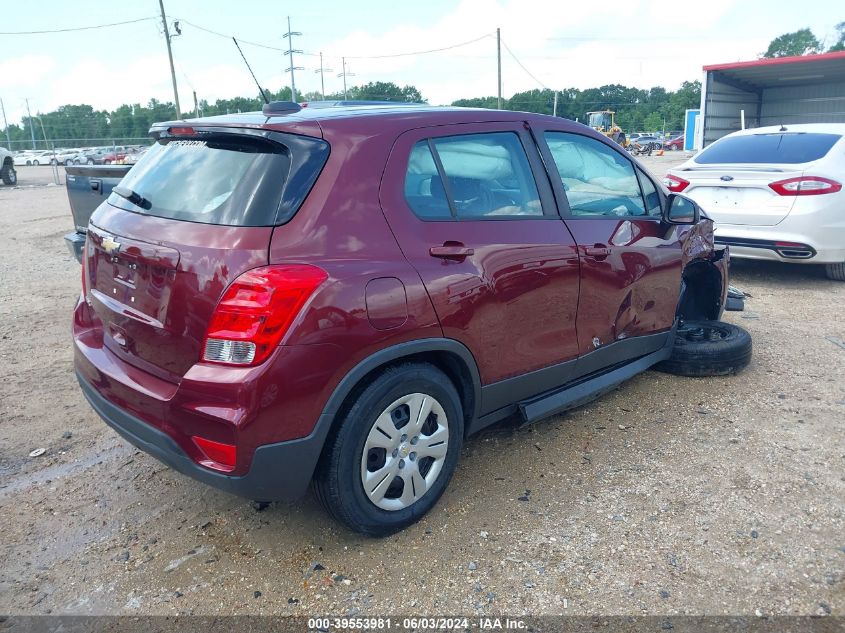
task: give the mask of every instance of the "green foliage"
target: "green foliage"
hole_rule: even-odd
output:
[[[657,131],[662,129],[664,118],[667,130],[682,128],[685,110],[700,107],[701,82],[684,82],[679,90],[670,92],[660,86],[646,90],[631,88],[617,84],[582,90],[571,88],[558,91],[557,116],[585,122],[587,112],[608,109],[617,112],[617,123],[626,132],[645,130]],[[540,113],[551,115],[554,111],[554,91],[536,89],[515,94],[509,99],[503,99],[503,109]],[[461,98],[453,102],[454,106],[497,109],[497,97]]]
[[[761,55],[765,58],[772,58],[792,56],[799,56],[821,52],[821,44],[809,28],[804,28],[792,33],[787,33],[779,36],[772,40],[766,52]]]
[[[827,50],[830,52],[845,51],[845,22],[840,22],[835,26],[838,36],[838,40]]]

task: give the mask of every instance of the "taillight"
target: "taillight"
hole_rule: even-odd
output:
[[[227,289],[212,315],[204,344],[203,361],[246,366],[261,364],[277,345],[305,303],[328,277],[324,270],[310,265],[278,265],[262,267],[248,271],[239,276]]]
[[[82,294],[83,298],[87,298],[87,291],[86,272],[85,259],[83,256],[83,261],[80,266],[81,270],[81,282]]]
[[[675,193],[683,191],[691,183],[677,176],[667,174],[664,178],[663,183],[670,191]]]
[[[197,436],[192,436],[192,440],[204,455],[207,459],[198,460],[200,464],[209,468],[225,472],[233,471],[236,464],[237,452],[235,445],[228,444],[211,440]]]
[[[840,192],[842,185],[838,182],[827,178],[814,176],[801,176],[770,183],[769,187],[779,195],[784,196],[817,195]]]

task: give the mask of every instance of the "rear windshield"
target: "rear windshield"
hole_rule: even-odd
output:
[[[841,137],[840,135],[821,133],[772,133],[735,136],[723,138],[703,151],[693,160],[698,164],[733,163],[799,164],[817,160],[825,156],[832,147]]]
[[[270,226],[288,221],[305,199],[328,156],[328,145],[321,140],[298,136],[275,134],[281,142],[257,136],[229,133],[200,133],[195,136],[183,138],[166,137],[158,140],[121,181],[120,186],[132,192],[132,201],[113,192],[108,200],[110,204],[134,212],[172,219],[211,224],[237,226]]]

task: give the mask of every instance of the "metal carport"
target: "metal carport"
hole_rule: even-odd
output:
[[[845,51],[824,54],[768,59],[704,66],[704,80],[702,84],[701,107],[703,124],[699,147],[704,147],[725,135],[741,128],[741,111],[744,111],[745,126],[749,128],[780,124],[845,122]]]

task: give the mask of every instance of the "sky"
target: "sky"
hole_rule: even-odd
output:
[[[268,0],[164,0],[169,23],[179,19],[182,34],[172,40],[182,110],[192,107],[194,91],[205,100],[256,95],[256,88],[229,35],[265,46],[242,43],[243,51],[263,86],[276,90],[289,83],[289,58],[273,48],[286,48],[287,17],[300,36],[294,36],[295,60],[297,91],[320,90],[320,51],[324,58],[326,92],[342,90],[342,56],[346,56],[349,86],[380,80],[415,85],[431,104],[446,104],[458,98],[496,95],[496,27],[501,28],[503,96],[535,88],[586,88],[615,83],[642,88],[661,86],[673,91],[684,81],[702,78],[702,65],[755,59],[775,36],[806,27],[830,43],[834,38],[834,25],[845,18],[840,2],[818,0],[805,4],[789,0],[711,0],[694,4],[668,0],[606,0],[596,3],[555,0],[350,0],[290,1]],[[158,0],[31,0],[4,3],[0,25],[0,91],[9,124],[21,122],[28,100],[32,113],[52,111],[60,105],[85,103],[108,111],[124,103],[145,103],[151,98],[172,102],[173,95]],[[61,33],[14,35],[1,33],[76,28],[139,19],[143,21],[113,27]],[[427,54],[406,54],[448,48]]]

